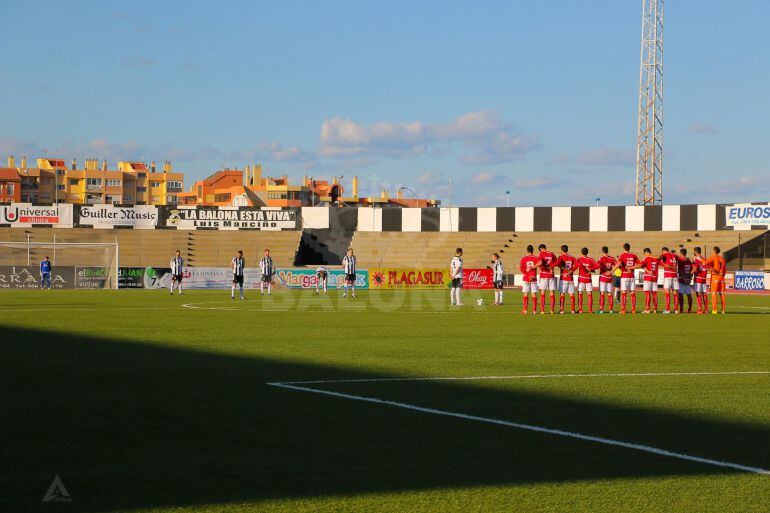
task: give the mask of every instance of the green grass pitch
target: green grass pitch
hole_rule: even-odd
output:
[[[475,306],[475,297],[493,298],[491,292],[465,292],[466,307],[450,309],[447,291],[361,291],[356,300],[281,290],[268,299],[250,291],[248,301],[230,301],[228,291],[189,291],[172,297],[162,291],[0,291],[0,367],[2,435],[0,511],[209,511],[394,511],[403,512],[586,511],[618,512],[769,511],[770,476],[730,466],[770,470],[770,296],[729,295],[727,315],[555,315],[521,316],[520,293],[506,290],[506,307]],[[56,474],[66,487],[71,502],[41,502]],[[291,388],[269,384],[310,381]],[[490,379],[401,379],[429,377]]]

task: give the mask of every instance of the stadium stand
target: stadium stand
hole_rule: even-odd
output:
[[[170,230],[101,230],[86,228],[60,229],[46,228],[4,228],[0,229],[0,240],[26,242],[49,243],[55,240],[60,243],[71,242],[118,242],[120,247],[120,266],[149,266],[166,267],[175,250],[179,248],[188,265],[196,267],[228,267],[235,250],[242,249],[253,266],[265,248],[271,249],[271,254],[277,266],[292,266],[299,245],[300,231],[230,231],[202,230],[192,231]],[[94,265],[94,250],[89,248],[75,249],[69,248],[58,253],[54,265]],[[27,251],[0,250],[0,265],[27,265]],[[30,252],[30,260],[35,266],[49,250],[33,248]]]
[[[456,247],[463,247],[465,266],[469,268],[489,266],[491,253],[499,252],[508,272],[514,271],[528,244],[536,246],[542,242],[558,254],[561,244],[568,244],[571,253],[577,255],[582,247],[588,247],[591,256],[598,258],[602,246],[607,245],[613,254],[619,254],[623,243],[628,242],[632,245],[632,250],[641,254],[644,247],[650,247],[655,253],[663,246],[688,248],[691,254],[695,246],[701,246],[707,256],[716,244],[727,255],[730,269],[736,269],[738,264],[739,231],[680,232],[511,232],[355,232],[352,242],[360,267],[446,267]],[[765,260],[748,252],[743,258],[744,267],[762,268]],[[745,246],[754,241],[762,239],[762,232],[743,232],[741,242]]]

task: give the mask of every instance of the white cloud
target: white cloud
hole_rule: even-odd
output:
[[[472,152],[461,155],[460,161],[466,164],[479,165],[495,164],[525,159],[528,154],[540,145],[537,139],[520,133],[491,113],[481,111],[462,115],[447,123],[432,124],[419,121],[411,122],[393,122],[381,121],[367,125],[359,124],[348,118],[335,117],[324,121],[321,126],[320,143],[320,155],[332,158],[341,158],[365,155],[378,155],[396,158],[441,153],[451,150],[453,146],[459,146]]]
[[[695,122],[689,127],[689,132],[695,134],[712,134],[717,132],[718,130],[712,125],[700,122]]]
[[[526,178],[520,179],[516,181],[516,188],[522,190],[537,190],[557,188],[563,186],[566,182],[566,181],[547,176],[542,177]]]
[[[549,159],[548,164],[552,165],[575,164],[583,166],[604,167],[626,167],[635,165],[636,158],[635,151],[628,149],[623,149],[604,147],[586,151],[573,155],[565,153],[559,154]]]

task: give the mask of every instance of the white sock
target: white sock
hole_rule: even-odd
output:
[[[243,297],[244,295],[244,291],[243,286],[241,283],[239,286],[240,296]]]
[[[461,291],[462,289],[458,287],[458,288],[454,289],[456,290],[456,302],[457,304],[461,304]]]
[[[234,297],[235,287],[235,285],[232,285],[231,290],[231,297]]]
[[[267,288],[268,290],[268,295],[272,294],[271,293],[271,282],[268,282]]]
[[[351,289],[352,295],[355,295],[355,286],[353,285],[352,284]]]
[[[502,304],[503,302],[503,290],[498,290],[499,296],[499,304]]]
[[[455,289],[456,288],[452,287],[450,289],[450,303],[453,304],[455,303]]]

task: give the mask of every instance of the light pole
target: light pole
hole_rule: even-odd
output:
[[[403,186],[399,188],[399,191],[407,191],[412,193],[414,201],[415,201],[415,208],[419,208],[419,204],[417,196],[417,193],[411,187]]]
[[[599,206],[600,202],[600,198],[596,197],[598,198],[595,198],[595,203],[597,207]]]
[[[509,207],[509,201],[511,192],[512,191],[509,190],[505,191],[506,199],[506,207]]]

